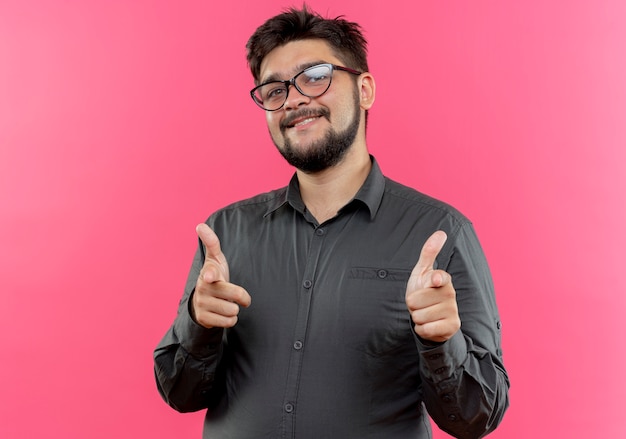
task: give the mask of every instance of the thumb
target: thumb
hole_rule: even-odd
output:
[[[426,276],[434,270],[434,264],[437,257],[444,245],[447,239],[446,233],[440,230],[438,230],[429,237],[422,248],[419,259],[412,272],[409,281],[410,290],[425,288],[431,276]]]
[[[196,227],[196,231],[205,248],[205,266],[210,263],[218,267],[219,270],[226,280],[228,279],[228,264],[225,255],[222,253],[219,239],[213,230],[205,223],[201,223]]]

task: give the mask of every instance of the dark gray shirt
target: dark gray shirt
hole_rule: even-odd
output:
[[[303,205],[295,175],[288,187],[233,204],[214,213],[207,222],[219,237],[230,268],[230,281],[245,288],[252,297],[251,307],[241,310],[238,323],[233,329],[205,329],[194,322],[187,307],[204,260],[204,248],[199,244],[175,322],[155,351],[155,370],[158,387],[166,402],[179,411],[207,409],[204,438],[313,438],[431,438],[429,422],[423,405],[441,428],[459,437],[476,438],[497,427],[508,405],[508,378],[502,362],[500,324],[490,272],[471,223],[452,207],[385,178],[374,159],[372,171],[356,196],[332,219],[319,225]],[[449,237],[436,262],[451,275],[456,292],[462,328],[453,338],[442,344],[427,344],[416,337],[405,302],[406,283],[427,238],[436,230],[444,230]]]

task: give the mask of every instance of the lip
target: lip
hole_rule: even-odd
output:
[[[295,130],[297,131],[309,129],[311,127],[323,116],[319,115],[315,115],[313,116],[309,115],[309,116],[300,117],[291,121],[288,125],[285,126],[285,130]]]
[[[295,119],[289,123],[286,127],[288,129],[303,129],[307,128],[313,124],[323,116],[320,115],[309,115]]]
[[[294,123],[290,126],[293,128],[305,127],[318,120],[320,116],[316,116],[314,117],[310,117],[304,118],[294,121]]]

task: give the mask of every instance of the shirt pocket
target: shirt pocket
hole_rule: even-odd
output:
[[[402,283],[405,289],[411,273],[411,271],[404,269],[388,268],[366,267],[353,267],[349,269],[348,278],[351,279],[358,279],[374,281],[398,282]]]
[[[352,342],[354,348],[371,356],[378,357],[388,355],[405,348],[409,344],[413,344],[412,337],[410,319],[405,300],[406,285],[410,275],[411,270],[389,267],[356,266],[348,269],[347,277],[350,285],[349,290],[354,292],[352,299],[352,310],[345,324],[353,326],[348,333],[355,334],[354,328],[360,328],[358,334]]]

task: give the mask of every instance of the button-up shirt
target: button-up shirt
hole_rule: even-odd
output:
[[[431,438],[429,419],[423,407],[441,428],[459,437],[476,438],[496,428],[508,405],[508,378],[501,359],[501,326],[488,265],[471,223],[454,208],[384,177],[374,158],[371,172],[356,196],[333,218],[319,225],[303,203],[295,174],[287,187],[232,204],[211,215],[207,223],[217,234],[230,267],[230,282],[244,287],[252,297],[251,307],[240,310],[238,323],[231,329],[205,328],[194,322],[189,311],[190,301],[204,258],[203,244],[199,243],[176,319],[155,351],[155,372],[159,390],[168,404],[180,411],[206,410],[204,438],[311,438]],[[425,241],[436,230],[444,230],[449,237],[435,264],[452,276],[462,325],[461,330],[445,343],[429,343],[416,336],[405,301],[406,284]]]

